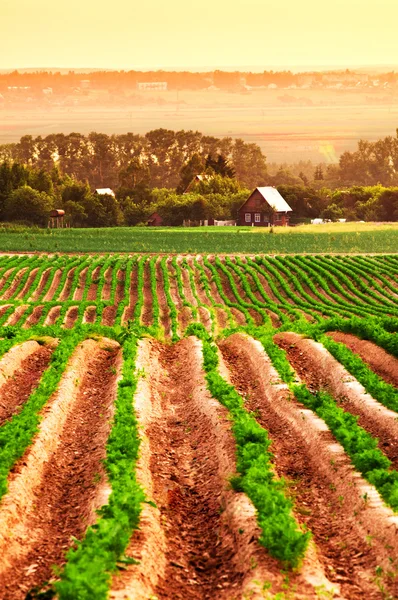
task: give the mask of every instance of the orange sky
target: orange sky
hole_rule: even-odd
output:
[[[268,0],[144,0],[0,0],[0,68],[29,67],[97,67],[126,69],[141,68],[256,66],[264,67],[306,65],[317,66],[398,64],[398,0]]]

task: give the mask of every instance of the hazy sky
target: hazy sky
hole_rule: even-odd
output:
[[[122,68],[212,67],[256,65],[263,67],[305,65],[348,65],[393,64],[398,62],[398,0],[200,0],[48,0],[0,0],[0,68],[19,67],[87,67]]]

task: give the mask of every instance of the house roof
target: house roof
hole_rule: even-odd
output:
[[[258,187],[253,191],[258,191],[264,199],[272,208],[278,212],[288,212],[292,211],[291,207],[287,203],[276,188],[269,186],[265,187]]]
[[[108,188],[100,188],[95,190],[97,194],[102,195],[108,195],[115,196],[115,194],[112,189]]]

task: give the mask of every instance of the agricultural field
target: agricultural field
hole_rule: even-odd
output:
[[[358,222],[332,223],[320,225],[301,225],[293,227],[275,227],[271,228],[255,227],[133,227],[42,229],[35,227],[29,228],[14,224],[0,226],[0,247],[3,252],[64,252],[69,253],[92,252],[189,253],[237,253],[281,253],[285,254],[310,253],[395,253],[398,247],[398,223]]]
[[[119,254],[100,254],[33,254],[0,256],[0,598],[4,600],[84,600],[267,599],[281,600],[331,598],[351,600],[398,598],[398,254],[329,255]]]

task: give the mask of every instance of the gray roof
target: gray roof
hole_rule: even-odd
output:
[[[258,187],[256,188],[260,193],[269,205],[278,212],[285,212],[292,211],[291,207],[287,203],[276,188],[269,186],[267,187]]]

